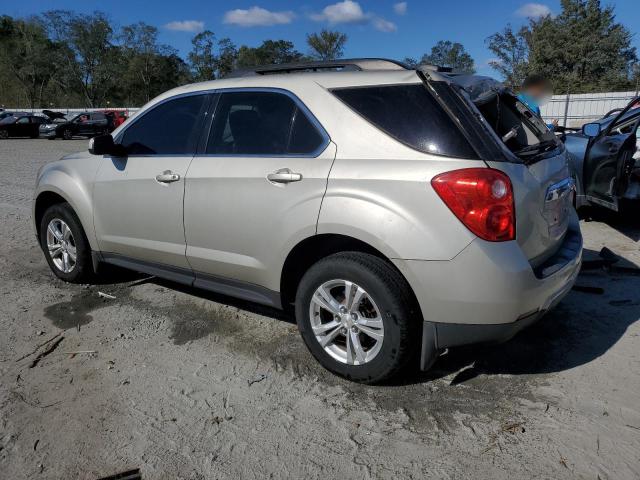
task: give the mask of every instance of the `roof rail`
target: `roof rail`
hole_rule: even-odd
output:
[[[411,68],[401,62],[395,60],[379,58],[357,58],[355,59],[344,59],[327,61],[307,62],[301,62],[261,66],[248,69],[236,70],[229,73],[225,78],[232,78],[262,75],[303,72],[306,71],[353,71],[376,70],[408,70]]]

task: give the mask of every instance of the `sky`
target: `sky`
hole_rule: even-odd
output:
[[[307,53],[306,34],[328,28],[341,31],[349,35],[344,57],[386,57],[400,59],[407,57],[419,58],[439,40],[449,40],[462,43],[475,60],[478,72],[482,74],[495,74],[488,65],[493,55],[486,49],[485,39],[509,23],[516,27],[527,22],[527,18],[560,13],[560,0],[537,0],[533,2],[513,0],[309,0],[302,2],[279,0],[220,1],[216,0],[155,0],[151,1],[129,0],[22,0],[16,1],[0,0],[0,14],[23,17],[53,9],[68,9],[86,13],[98,10],[105,12],[117,26],[141,21],[159,27],[160,41],[176,48],[184,57],[189,50],[192,36],[203,29],[212,30],[218,38],[229,37],[238,45],[258,46],[264,38],[291,40],[301,52]],[[640,52],[640,0],[604,0],[602,4],[613,5],[618,19],[634,33],[634,44]]]

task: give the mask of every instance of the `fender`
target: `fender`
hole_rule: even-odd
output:
[[[33,198],[32,217],[36,233],[39,226],[36,223],[36,207],[39,197],[46,192],[53,192],[66,200],[71,206],[78,217],[81,223],[88,241],[93,251],[99,250],[93,223],[93,211],[92,184],[102,157],[96,157],[84,152],[66,157],[61,160],[46,165],[39,171],[36,187]]]

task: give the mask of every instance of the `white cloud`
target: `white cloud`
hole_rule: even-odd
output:
[[[165,27],[166,29],[175,31],[194,32],[201,32],[204,28],[204,22],[200,21],[192,20],[187,20],[183,21],[173,21],[166,24]]]
[[[536,19],[542,17],[547,16],[552,14],[551,8],[546,5],[538,3],[527,3],[520,7],[515,13],[518,17],[532,18]]]
[[[397,26],[392,22],[370,12],[365,12],[362,8],[359,3],[352,0],[345,0],[340,2],[326,6],[320,13],[311,14],[310,19],[320,22],[326,22],[332,25],[339,24],[370,24],[376,29],[383,32],[391,32],[397,30]]]
[[[273,12],[260,7],[255,6],[248,9],[237,9],[226,12],[224,16],[224,23],[245,27],[264,26],[268,26],[288,24],[295,18],[295,14],[291,11],[287,11]]]
[[[393,6],[394,12],[398,15],[405,15],[407,12],[408,3],[404,1],[403,2],[399,2],[394,4]]]
[[[358,2],[355,2],[351,0],[344,0],[344,1],[329,5],[322,10],[322,13],[316,14],[312,14],[311,18],[317,21],[326,21],[331,24],[348,23],[366,23],[370,21],[370,16],[365,14]]]
[[[397,30],[396,24],[385,19],[381,17],[377,17],[372,20],[373,27],[378,30],[384,32],[392,32]]]

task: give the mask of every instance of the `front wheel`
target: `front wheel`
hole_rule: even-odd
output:
[[[415,355],[419,345],[421,322],[407,283],[401,275],[389,264],[376,256],[355,252],[346,252],[330,256],[313,265],[302,278],[296,294],[296,319],[302,337],[313,356],[328,370],[354,381],[365,383],[376,383],[390,378],[399,373]]]
[[[73,283],[86,283],[93,274],[93,266],[91,256],[91,250],[79,220],[76,214],[67,202],[50,206],[45,212],[40,223],[40,244],[50,268],[56,276],[65,281]]]
[[[9,138],[9,136],[8,131],[4,130],[0,130],[0,139],[5,139]]]
[[[73,132],[69,129],[65,129],[62,135],[64,140],[71,140],[73,137]]]

